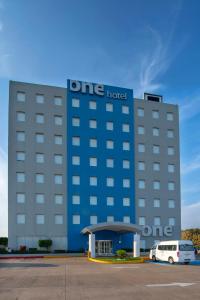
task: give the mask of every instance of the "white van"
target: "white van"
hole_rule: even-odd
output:
[[[192,241],[188,240],[176,240],[172,241],[163,241],[159,242],[151,248],[149,258],[154,261],[160,260],[158,261],[167,261],[172,264],[176,262],[184,263],[187,264],[191,261],[196,259],[195,258],[194,247]]]

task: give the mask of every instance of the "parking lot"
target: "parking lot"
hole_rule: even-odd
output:
[[[108,264],[101,264],[90,262],[85,258],[59,258],[55,259],[0,260],[0,300],[11,300],[47,299],[58,300],[95,299],[118,299],[122,300],[133,299],[139,300],[152,299],[157,299],[161,300],[168,299],[184,299],[186,300],[191,299],[195,300],[200,299],[200,265],[179,265],[157,264],[148,263],[142,264],[120,264],[116,265]]]

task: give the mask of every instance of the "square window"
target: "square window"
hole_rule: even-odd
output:
[[[143,217],[139,217],[138,222],[140,226],[145,226],[146,222],[146,218],[142,216]]]
[[[25,112],[17,112],[17,121],[21,122],[25,122]]]
[[[138,107],[137,112],[138,117],[144,117],[144,109],[143,108],[139,108]]]
[[[56,145],[62,145],[63,143],[63,137],[60,135],[55,135],[54,137],[54,141]]]
[[[122,124],[122,131],[128,133],[130,132],[130,125],[128,124]]]
[[[80,156],[72,156],[72,165],[80,165]]]
[[[95,157],[90,157],[89,160],[89,165],[95,167],[97,167],[97,158]]]
[[[175,189],[175,183],[173,182],[168,182],[168,190],[170,191],[174,191]]]
[[[170,217],[169,219],[168,217],[168,222],[169,226],[175,226],[175,218],[174,217]]]
[[[25,152],[19,151],[15,154],[17,154],[17,158],[16,156],[17,161],[24,161],[25,159]]]
[[[97,177],[92,176],[92,177],[89,178],[90,186],[97,186]]]
[[[109,177],[107,178],[106,179],[106,186],[109,187],[114,187],[114,178],[113,177]]]
[[[168,164],[168,172],[170,173],[174,173],[175,171],[175,165],[173,164]]]
[[[76,136],[75,136],[73,137],[72,138],[72,145],[75,146],[80,146],[80,137]]]
[[[128,160],[123,160],[123,169],[130,169],[130,161]]]
[[[55,215],[55,224],[58,225],[62,225],[63,223],[63,215]]]
[[[41,225],[43,225],[45,222],[45,216],[41,214],[37,214],[39,215],[36,215],[36,224]]]
[[[44,114],[36,114],[36,123],[41,124],[45,123],[44,122]]]
[[[172,156],[172,154],[173,156],[175,152],[174,147],[168,147],[168,155]]]
[[[111,140],[107,140],[106,143],[106,148],[109,149],[114,149],[114,142]]]
[[[138,188],[141,189],[145,189],[145,180],[138,180]]]
[[[114,166],[114,159],[106,159],[106,167],[111,168],[115,167]]]
[[[39,173],[35,175],[36,183],[43,184],[44,182],[44,174]]]
[[[111,103],[106,103],[106,111],[109,112],[113,112],[113,104]]]
[[[128,197],[124,197],[123,200],[123,206],[130,206],[130,198]]]
[[[122,113],[125,114],[129,114],[129,106],[125,105],[122,105]]]
[[[153,145],[153,154],[159,154],[160,152],[160,146],[158,145]]]
[[[113,122],[106,122],[106,129],[110,131],[113,131],[114,127]]]
[[[161,222],[160,217],[154,217],[154,226],[160,226],[161,224]]]
[[[64,176],[60,175],[56,174],[58,175],[54,175],[54,183],[60,185],[63,183],[63,177]]]
[[[44,95],[40,94],[36,94],[36,103],[41,104],[45,103],[44,102]]]
[[[36,142],[39,143],[44,143],[44,134],[42,133],[36,133],[35,138],[36,136]]]
[[[54,160],[55,164],[62,164],[63,162],[63,156],[60,154],[55,154],[54,156]]]
[[[97,146],[97,139],[93,138],[89,140],[89,146],[93,148],[96,148]]]
[[[106,198],[107,206],[113,206],[114,204],[114,198],[112,197],[108,197]]]
[[[19,204],[25,203],[25,194],[23,193],[17,193],[16,197],[17,195],[16,199],[17,197],[17,203],[21,203]]]
[[[170,138],[174,138],[174,130],[168,129],[167,132],[167,137]]]
[[[37,204],[44,204],[44,194],[36,194],[35,196],[36,198],[35,199]]]
[[[95,196],[90,196],[90,205],[97,205],[97,197]]]
[[[73,215],[72,218],[72,223],[76,225],[79,225],[80,223],[80,215]]]
[[[168,200],[168,207],[171,208],[175,208],[175,201],[173,200]]]
[[[72,177],[72,184],[75,185],[80,185],[80,176],[76,175],[75,175],[73,176]]]
[[[57,96],[55,96],[54,99],[54,105],[61,106],[62,106],[63,102],[61,97]]]
[[[25,173],[21,172],[17,172],[16,176],[17,174],[17,182],[20,183],[24,183],[25,181]]]
[[[18,131],[17,133],[16,131],[17,141],[22,142],[26,141],[25,140],[25,132],[22,131]]]
[[[17,101],[20,102],[25,102],[26,98],[25,96],[26,96],[24,92],[17,92]]]
[[[77,108],[81,107],[80,106],[80,100],[76,98],[72,98],[72,107]]]
[[[123,180],[123,188],[130,188],[130,179],[126,178],[124,179]]]
[[[54,197],[55,204],[60,205],[64,204],[63,203],[63,195],[61,194],[55,194]]]
[[[160,163],[156,162],[154,162],[153,165],[153,171],[160,171]]]
[[[63,120],[62,116],[54,116],[54,121],[55,125],[61,126],[63,124]]]
[[[160,206],[160,200],[158,199],[154,199],[153,204],[154,204],[154,208],[159,208]]]
[[[94,129],[98,128],[97,127],[97,121],[95,120],[89,120],[89,128]]]
[[[144,153],[145,151],[145,145],[143,144],[138,144],[138,152],[140,153]]]
[[[44,154],[42,153],[36,153],[36,163],[44,163]]]
[[[144,135],[145,133],[145,131],[144,126],[138,126],[138,130],[137,130],[139,135]]]
[[[141,207],[145,207],[145,199],[143,198],[139,198],[138,201],[138,206]]]
[[[153,136],[159,136],[159,128],[154,127],[152,130],[153,132]]]
[[[96,110],[97,106],[96,101],[89,101],[89,109]]]
[[[160,190],[160,181],[154,181],[153,184],[153,189],[156,190]]]
[[[80,118],[76,117],[73,117],[72,120],[72,126],[77,127],[81,126],[80,125]]]
[[[123,142],[123,150],[125,151],[129,151],[130,149],[130,143],[128,142]]]
[[[80,203],[80,195],[73,195],[72,198],[72,204],[77,205],[81,204]]]
[[[90,217],[90,224],[93,225],[97,224],[97,216],[93,215],[91,216]]]
[[[141,161],[139,161],[138,164],[138,170],[140,171],[144,171],[145,169],[145,162]]]
[[[174,117],[172,112],[167,112],[167,120],[169,121],[173,121]]]
[[[107,222],[114,222],[114,216],[107,216]]]
[[[130,223],[130,216],[124,216],[123,218],[123,222],[126,223]]]
[[[25,224],[25,215],[23,214],[17,214],[17,224]]]
[[[159,117],[159,111],[157,110],[153,110],[152,113],[152,118],[154,119],[158,119]]]

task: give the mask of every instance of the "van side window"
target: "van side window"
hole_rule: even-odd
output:
[[[158,248],[158,250],[167,251],[176,251],[177,247],[176,245],[159,245]]]

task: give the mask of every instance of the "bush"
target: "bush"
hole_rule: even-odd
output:
[[[7,247],[8,243],[8,238],[6,237],[0,237],[0,245]]]
[[[54,253],[65,253],[67,252],[63,249],[64,250],[60,249],[56,249],[55,251],[54,249]]]
[[[37,248],[29,248],[29,253],[34,254],[32,253],[37,253]]]
[[[39,240],[38,243],[39,247],[42,248],[46,248],[48,251],[49,249],[52,245],[52,240],[51,239],[47,239],[45,240]]]
[[[127,256],[127,252],[125,250],[121,249],[119,250],[117,250],[116,253],[119,258],[125,258]]]
[[[22,251],[23,253],[26,252],[26,246],[24,245],[20,245],[19,249],[21,253]]]

